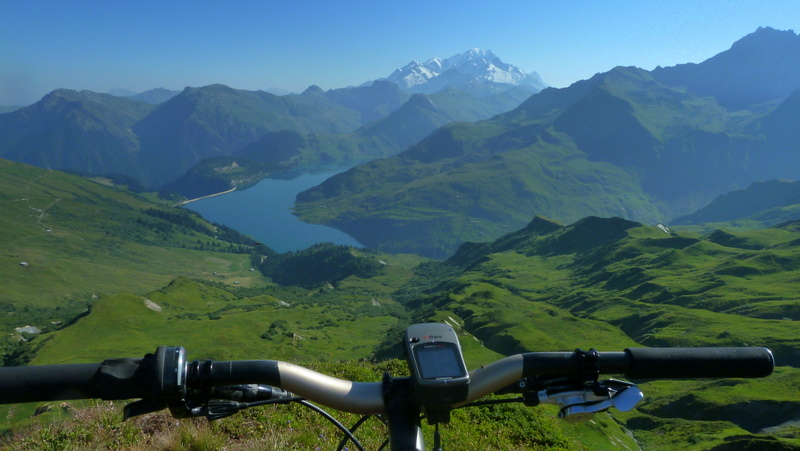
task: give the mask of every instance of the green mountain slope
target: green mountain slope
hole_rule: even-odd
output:
[[[0,288],[0,301],[4,312],[0,325],[5,330],[28,325],[44,329],[53,328],[52,321],[65,323],[84,310],[94,297],[103,293],[121,291],[143,294],[164,285],[177,276],[211,277],[232,283],[234,278],[245,285],[262,283],[249,269],[252,241],[231,230],[210,224],[192,212],[159,205],[127,192],[76,176],[29,166],[0,159],[0,276],[4,281]]]
[[[800,182],[793,182],[782,180],[770,180],[772,181],[754,183],[746,189],[732,192],[719,197],[693,214],[677,218],[672,223],[676,225],[701,225],[707,223],[718,223],[727,222],[748,223],[751,228],[768,227],[784,222],[800,219]]]
[[[797,224],[788,224],[780,228],[734,233],[719,231],[706,236],[647,226],[618,218],[603,219],[590,217],[565,227],[540,217],[535,219],[525,228],[486,244],[465,244],[453,258],[420,271],[420,280],[445,274],[426,286],[418,281],[419,289],[400,299],[415,311],[412,321],[442,320],[463,327],[490,349],[503,354],[527,351],[570,350],[577,346],[609,350],[632,346],[767,346],[775,352],[777,365],[786,367],[762,381],[652,382],[643,385],[647,398],[637,412],[618,416],[646,449],[709,449],[738,441],[740,445],[772,442],[777,449],[789,449],[799,436],[791,423],[800,417],[800,395],[796,384],[800,379],[800,337],[797,280],[800,267]]]
[[[647,70],[620,67],[562,89],[545,89],[512,111],[481,122],[444,127],[396,157],[351,170],[298,197],[298,214],[305,220],[336,226],[372,246],[390,250],[408,250],[439,258],[451,254],[462,241],[475,240],[480,232],[489,240],[524,225],[528,218],[539,214],[569,223],[587,215],[616,216],[653,223],[695,211],[721,194],[746,186],[756,180],[778,177],[800,178],[798,157],[789,144],[797,131],[791,119],[800,102],[794,95],[766,114],[727,111],[711,97],[700,97],[658,82]],[[480,231],[469,225],[482,223]],[[424,195],[409,195],[419,190]]]
[[[311,89],[300,95],[277,96],[263,92],[236,90],[219,84],[198,88],[188,88],[158,105],[102,94],[57,90],[31,106],[0,116],[0,130],[5,138],[0,145],[0,157],[54,169],[67,169],[91,174],[120,173],[134,177],[150,187],[157,187],[175,178],[204,158],[228,155],[246,145],[255,142],[271,132],[290,130],[301,133],[347,134],[378,114],[386,114],[408,95],[373,88],[367,93],[340,93],[329,96]],[[372,95],[373,105],[362,98]]]
[[[524,88],[514,88],[491,96],[477,97],[455,90],[446,90],[429,96],[417,94],[385,117],[360,127],[351,133],[343,134],[314,133],[304,134],[288,130],[267,133],[257,140],[235,151],[228,157],[203,160],[179,178],[162,187],[162,191],[171,191],[192,198],[245,186],[272,173],[302,165],[327,164],[353,164],[381,157],[395,155],[443,125],[457,121],[473,121],[487,118],[515,107],[527,98],[530,91]],[[356,88],[324,92],[317,90],[306,91],[303,95],[329,98],[353,108],[363,108],[362,115],[377,115],[394,105],[391,95],[385,103],[373,104],[382,97],[369,97],[370,92],[355,92]],[[384,94],[386,82],[379,82],[369,88]],[[235,163],[238,169],[233,171],[223,169]]]
[[[135,124],[133,131],[140,137],[141,147],[138,156],[139,163],[147,168],[146,173],[148,185],[156,187],[177,177],[205,158],[228,155],[268,133],[289,130],[298,132],[343,133],[351,131],[359,125],[358,115],[355,111],[333,104],[323,96],[310,93],[301,95],[279,96],[263,92],[255,92],[232,89],[222,85],[214,85],[201,88],[189,88],[158,107],[154,112]]]
[[[292,293],[288,291],[243,298],[236,290],[189,279],[177,279],[165,287],[145,295],[116,294],[103,296],[92,306],[91,313],[80,319],[74,325],[41,338],[41,344],[32,363],[79,361],[89,362],[97,360],[97,356],[133,356],[151,352],[159,345],[168,344],[184,346],[197,358],[213,358],[218,360],[266,358],[298,362],[319,362],[351,360],[367,357],[382,334],[398,321],[383,308],[371,306],[371,298],[344,304],[340,295],[319,293],[314,299],[310,293]],[[86,346],[77,346],[87,335],[103,339],[94,341]]]
[[[800,330],[792,323],[800,318],[794,279],[799,269],[797,224],[791,223],[778,228],[736,233],[720,231],[704,236],[691,233],[678,233],[622,219],[588,217],[569,226],[561,226],[538,217],[528,227],[503,237],[490,244],[467,244],[442,266],[456,266],[460,275],[437,288],[441,293],[420,304],[426,307],[453,309],[475,335],[488,342],[497,339],[497,328],[523,327],[524,322],[510,315],[505,321],[494,320],[484,336],[470,321],[482,324],[497,314],[482,307],[517,299],[520,305],[547,305],[558,308],[551,326],[540,326],[538,334],[559,337],[567,331],[557,321],[562,314],[586,321],[599,321],[615,326],[610,338],[595,340],[624,346],[634,342],[647,346],[754,345],[771,347],[783,365],[800,366],[800,359],[795,350],[800,339]],[[526,339],[520,334],[511,334],[516,343],[495,351],[542,350],[535,335]],[[599,331],[603,328],[585,326],[575,339],[591,340],[590,331]]]
[[[559,212],[559,219],[576,220],[587,210],[599,215],[643,216],[657,217],[658,211],[649,204],[647,196],[635,185],[635,175],[606,163],[588,162],[575,147],[565,145],[557,150],[543,140],[518,150],[492,153],[492,137],[475,136],[475,127],[468,124],[456,124],[441,129],[422,142],[397,157],[373,162],[335,176],[319,186],[298,195],[297,214],[304,220],[329,224],[345,231],[366,245],[394,252],[412,252],[439,258],[448,257],[464,240],[483,241],[510,232],[524,224],[539,211]]]
[[[402,107],[411,96],[390,82],[378,82],[369,86],[323,91],[314,85],[302,93],[279,96],[260,91],[236,90],[223,85],[188,88],[179,93],[153,91],[149,97],[125,98],[85,91],[56,90],[32,106],[0,115],[0,132],[5,137],[0,146],[0,157],[48,168],[98,175],[117,173],[132,177],[151,189],[158,188],[182,175],[204,159],[253,153],[253,149],[281,146],[281,133],[299,133],[306,142],[299,155],[293,154],[273,163],[282,167],[338,161],[361,161],[397,153],[439,126],[454,120],[477,120],[517,107],[531,92],[519,87],[481,99],[462,92],[450,91],[435,95],[441,104],[432,117],[415,117],[428,114],[411,106],[391,120],[380,125],[381,121]],[[273,153],[269,158],[272,162],[279,155]],[[365,131],[354,132],[366,125]]]
[[[351,263],[377,264],[372,271],[354,273],[333,283],[307,287],[270,285],[250,290],[182,277],[163,287],[141,295],[102,295],[88,314],[67,327],[31,341],[34,363],[98,360],[98,356],[139,355],[161,344],[185,345],[193,358],[271,358],[305,362],[399,356],[398,335],[409,322],[444,321],[460,330],[470,368],[510,353],[596,347],[601,352],[632,346],[767,346],[774,351],[779,368],[775,375],[762,380],[640,382],[648,397],[634,413],[611,412],[615,421],[629,429],[644,449],[713,449],[717,446],[759,446],[769,442],[779,449],[789,449],[799,436],[790,423],[800,415],[800,370],[797,283],[800,267],[797,224],[749,232],[717,232],[707,235],[675,232],[619,218],[588,217],[567,227],[538,216],[525,227],[490,243],[467,243],[447,262],[427,262],[412,268],[419,261],[405,257],[347,251],[341,247],[324,247],[282,257],[274,265],[296,274],[291,268],[302,267],[315,274],[320,271],[310,265],[349,256]],[[596,434],[599,448],[600,438],[612,433],[564,425],[566,434]],[[604,416],[598,422],[613,421]]]
[[[54,91],[35,104],[0,116],[0,157],[41,167],[85,172],[99,174],[118,173],[141,179],[145,175],[137,163],[138,138],[132,130],[133,125],[152,111],[153,107],[146,103],[88,91],[79,92],[61,89]]]

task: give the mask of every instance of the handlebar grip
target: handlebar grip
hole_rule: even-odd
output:
[[[92,382],[100,367],[100,364],[68,364],[66,365],[52,365],[25,367],[10,367],[0,368],[0,403],[16,403],[91,398],[96,390],[96,383]]]
[[[774,368],[774,357],[769,349],[756,347],[725,347],[721,348],[707,347],[705,348],[629,348],[624,351],[630,358],[626,376],[633,378],[694,378],[735,377],[753,378],[769,376]]]
[[[97,398],[107,400],[119,400],[150,397],[155,390],[155,384],[153,355],[149,354],[143,359],[126,358],[105,360],[101,363],[6,367],[0,368],[0,404]]]

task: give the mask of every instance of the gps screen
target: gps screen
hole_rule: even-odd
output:
[[[417,360],[421,378],[426,379],[454,378],[458,378],[466,376],[466,371],[460,360],[456,346],[450,343],[431,343],[414,347],[414,353]]]

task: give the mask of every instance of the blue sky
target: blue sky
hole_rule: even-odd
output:
[[[235,88],[251,90],[278,88],[299,92],[313,84],[328,89],[350,86],[385,76],[409,61],[451,56],[473,48],[491,49],[504,61],[529,72],[536,71],[551,86],[562,87],[620,65],[645,68],[701,61],[729,48],[733,42],[763,26],[800,31],[800,2],[789,0],[676,0],[664,1],[582,0],[402,1],[369,0],[159,1],[76,0],[72,1],[0,0],[0,105],[29,104],[56,88],[85,89],[100,92],[121,88],[139,92],[158,87],[179,90],[185,87],[222,83]]]

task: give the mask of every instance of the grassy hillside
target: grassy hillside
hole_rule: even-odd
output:
[[[799,268],[796,225],[788,224],[781,228],[732,233],[720,231],[704,236],[688,233],[668,233],[661,229],[619,219],[587,218],[572,225],[538,235],[535,230],[502,239],[477,252],[457,254],[446,263],[467,269],[448,288],[446,297],[434,297],[433,306],[452,305],[468,310],[473,307],[466,299],[474,299],[475,306],[516,297],[557,307],[582,321],[600,321],[612,325],[620,346],[634,342],[649,346],[750,345],[771,347],[783,365],[800,366],[795,350],[800,342],[800,331],[793,323],[799,319],[796,280]],[[520,347],[531,350],[538,338],[523,339],[519,334],[513,334]],[[559,336],[563,326],[542,332]],[[482,322],[492,315],[476,315],[474,320]],[[585,327],[586,331],[603,331],[597,327]],[[559,319],[559,309],[549,315]]]
[[[208,223],[194,213],[149,202],[130,193],[76,176],[0,160],[0,276],[4,281],[0,289],[0,301],[4,313],[0,318],[0,328],[14,335],[4,346],[14,346],[19,335],[12,329],[25,326],[34,326],[44,331],[66,324],[102,294],[119,291],[142,294],[163,286],[177,276],[212,277],[221,282],[258,286],[264,282],[250,270],[250,247],[247,239],[228,229]]]
[[[774,376],[758,380],[639,381],[647,397],[635,412],[598,415],[595,422],[577,426],[559,423],[552,426],[559,432],[543,432],[542,426],[526,425],[526,438],[515,446],[532,446],[538,433],[555,434],[563,438],[546,446],[570,449],[611,449],[625,439],[627,429],[644,449],[715,449],[727,446],[768,446],[792,450],[799,438],[792,422],[800,416],[800,363],[796,351],[800,337],[796,296],[798,227],[792,225],[750,232],[718,232],[707,235],[671,231],[620,219],[587,218],[567,227],[538,217],[525,228],[490,243],[465,245],[450,261],[419,263],[414,257],[371,256],[382,262],[380,271],[308,288],[272,285],[248,289],[197,279],[179,278],[164,287],[142,295],[118,294],[100,296],[89,313],[68,327],[36,338],[29,347],[34,363],[92,362],[105,357],[142,355],[161,344],[185,345],[192,359],[272,358],[309,364],[400,356],[398,341],[403,328],[411,322],[442,321],[458,329],[471,369],[509,353],[594,347],[605,352],[632,346],[767,346],[774,351],[779,368]],[[319,260],[332,250],[325,248],[284,257],[289,268],[295,259]],[[499,438],[506,436],[505,423],[516,424],[506,413],[491,420]],[[454,443],[471,440],[462,425],[456,424]],[[20,416],[32,407],[14,410]],[[504,437],[496,446],[510,446]]]
[[[661,214],[637,184],[636,174],[607,163],[592,162],[564,136],[552,132],[549,139],[564,139],[558,149],[540,138],[516,150],[508,150],[508,140],[495,136],[496,130],[488,126],[477,130],[472,124],[454,124],[438,130],[425,140],[397,157],[376,161],[357,167],[331,178],[321,185],[298,195],[297,214],[305,221],[330,225],[343,230],[366,245],[393,252],[412,252],[436,258],[447,258],[463,241],[483,241],[495,238],[524,226],[535,215],[550,211],[569,223],[586,215],[658,218]]]
[[[489,421],[497,438],[496,449],[532,447],[610,449],[620,442],[635,447],[627,431],[646,449],[711,449],[717,446],[770,446],[789,450],[800,438],[793,423],[800,415],[800,372],[797,283],[800,273],[798,224],[747,232],[720,230],[705,234],[649,226],[623,219],[586,218],[566,227],[538,216],[525,227],[491,242],[466,244],[445,263],[327,245],[281,256],[260,248],[256,263],[272,281],[251,269],[250,247],[230,242],[245,239],[183,211],[164,207],[75,176],[2,162],[3,253],[5,277],[13,282],[2,286],[10,316],[4,318],[6,328],[43,324],[43,334],[18,333],[28,342],[7,342],[6,363],[95,362],[109,357],[140,356],[160,345],[186,346],[190,359],[279,359],[315,365],[345,361],[376,361],[400,356],[398,343],[403,329],[412,322],[445,321],[458,330],[470,369],[515,352],[593,348],[612,352],[631,346],[765,346],[773,349],[780,370],[764,380],[642,382],[647,399],[635,413],[599,415],[594,423],[576,426],[536,420],[554,412],[546,409],[527,414],[493,410],[458,418],[467,425]],[[10,422],[28,417],[37,405],[5,407],[2,416]],[[455,442],[476,444],[472,429],[454,425]],[[67,440],[55,424],[43,428],[43,441]],[[304,437],[283,438],[305,444]],[[214,236],[231,238],[229,242],[215,241]],[[230,428],[245,427],[231,419]],[[121,430],[123,426],[107,426],[107,431]],[[298,277],[298,267],[310,277]]]
[[[677,225],[697,225],[728,222],[749,223],[753,229],[773,226],[780,223],[800,218],[800,182],[792,182],[784,180],[773,180],[754,183],[747,188],[722,195],[693,214],[674,219],[673,223]]]
[[[777,449],[791,449],[800,440],[793,422],[800,418],[800,359],[797,350],[800,345],[797,274],[800,269],[797,224],[787,224],[779,228],[737,233],[718,231],[705,236],[687,232],[673,232],[620,219],[587,218],[565,228],[538,217],[526,228],[490,243],[466,245],[439,269],[427,272],[451,275],[446,282],[421,290],[422,298],[411,302],[415,309],[414,320],[453,317],[489,348],[503,354],[525,351],[570,350],[577,346],[611,351],[630,346],[764,346],[772,349],[781,368],[774,377],[748,381],[648,382],[642,386],[647,398],[637,412],[617,417],[630,428],[645,449],[710,449],[716,446],[773,446]]]
[[[175,421],[165,413],[147,415],[122,422],[119,416],[121,403],[98,403],[87,409],[75,410],[72,404],[57,406],[30,420],[31,425],[0,438],[3,447],[10,450],[111,448],[122,450],[167,449],[185,450],[212,449],[245,450],[336,449],[341,433],[317,414],[296,404],[267,406],[243,411],[236,415],[210,423],[203,419]],[[441,426],[443,445],[449,450],[525,450],[529,449],[570,450],[636,448],[636,441],[607,415],[600,415],[591,423],[564,427],[555,419],[553,409],[525,407],[521,405],[495,405],[454,411],[450,424]],[[364,363],[348,364],[315,364],[312,369],[351,380],[372,381],[380,378],[383,370],[395,374],[404,372],[404,362],[394,360],[376,365]],[[377,419],[371,419],[358,428],[357,435],[366,449],[379,449],[386,437],[386,427]],[[359,419],[354,415],[336,414],[336,418],[349,426]],[[429,446],[433,444],[433,428],[423,423],[423,433]],[[60,418],[71,413],[75,417],[64,420]]]
[[[413,276],[412,267],[419,263],[419,257],[365,253],[340,246],[318,245],[304,252],[265,256],[264,261],[277,260],[266,270],[284,283],[286,271],[305,262],[317,276],[300,284],[306,287],[273,284],[266,280],[253,284],[256,272],[245,271],[245,277],[233,279],[219,273],[199,278],[180,277],[159,288],[143,293],[102,293],[87,313],[66,328],[39,336],[24,350],[31,363],[91,362],[102,356],[134,356],[153,351],[158,345],[177,345],[186,347],[193,358],[235,359],[266,358],[308,363],[368,359],[390,330],[407,322],[408,312],[394,300],[392,295]],[[359,266],[371,261],[371,270],[363,277],[346,274],[339,249],[363,255],[351,257],[357,273]],[[324,266],[329,266],[336,271],[323,277]]]
[[[387,338],[397,347],[402,330],[408,322],[406,310],[393,301],[391,294],[412,275],[408,268],[414,259],[384,257],[386,265],[383,273],[366,279],[348,278],[333,286],[312,290],[284,288],[244,289],[184,278],[143,296],[124,294],[104,296],[95,302],[90,313],[65,329],[42,336],[33,342],[36,353],[32,363],[94,362],[101,356],[139,356],[166,342],[187,347],[190,359],[241,359],[266,358],[293,361],[333,375],[354,380],[377,381],[385,369],[398,376],[406,373],[404,362],[391,361],[377,365],[364,362],[339,365],[322,363],[370,359],[379,342]],[[92,412],[76,413],[80,421],[56,422],[58,409],[24,422],[34,429],[19,430],[9,445],[12,450],[25,443],[31,446],[59,443],[80,448],[99,441],[101,447],[112,442],[131,449],[163,440],[176,446],[200,446],[210,442],[214,448],[246,449],[241,433],[250,436],[254,428],[267,431],[266,442],[327,447],[335,435],[330,426],[305,411],[285,406],[263,408],[211,424],[209,430],[195,422],[182,421],[176,428],[185,428],[195,438],[187,442],[168,430],[149,426],[144,433],[129,433],[127,423],[119,423],[119,404],[114,411],[103,405],[104,419],[100,426],[91,421]],[[527,449],[533,445],[548,449],[612,449],[621,442],[634,447],[634,442],[612,418],[601,414],[595,422],[577,426],[557,424],[553,409],[510,407],[476,408],[454,413],[452,424],[443,431],[449,449]],[[469,366],[473,368],[501,357],[481,344],[457,324]],[[374,420],[358,435],[378,447],[386,431]],[[18,405],[4,409],[4,418],[22,420],[40,405]],[[288,421],[299,431],[314,428],[315,434],[307,435],[284,429]],[[134,424],[163,420],[162,414],[135,420]],[[357,419],[353,416],[336,414],[351,424]],[[35,426],[38,418],[45,426]],[[80,434],[65,431],[88,431]],[[432,441],[428,427],[427,440]]]
[[[3,214],[0,218],[3,278],[14,283],[3,284],[4,301],[13,305],[52,305],[65,294],[116,291],[145,292],[170,280],[176,275],[195,275],[228,272],[233,268],[249,269],[249,249],[216,238],[223,238],[225,232],[189,211],[179,210],[149,202],[132,194],[79,177],[0,160],[0,198]]]
[[[368,357],[378,337],[397,322],[397,318],[390,316],[385,308],[372,305],[372,296],[363,298],[356,302],[338,303],[335,295],[278,293],[274,295],[264,294],[252,297],[239,297],[236,291],[190,279],[177,279],[164,288],[144,296],[121,294],[103,296],[92,305],[90,314],[63,330],[37,340],[41,346],[31,363],[60,363],[74,361],[93,362],[100,356],[138,356],[155,350],[157,346],[166,344],[185,346],[193,359],[213,358],[219,360],[266,358],[298,362],[355,360]],[[87,334],[103,339],[86,343]]]
[[[679,87],[659,83],[650,72],[630,67],[619,67],[562,89],[547,89],[529,98],[516,109],[481,122],[452,124],[439,129],[397,156],[352,169],[298,197],[298,214],[305,220],[337,227],[371,246],[392,251],[410,251],[438,258],[452,254],[463,241],[491,240],[523,226],[529,218],[540,214],[569,224],[589,215],[622,217],[651,224],[694,212],[721,194],[740,189],[758,180],[799,178],[797,156],[792,147],[797,140],[793,119],[800,107],[800,96],[790,96],[781,103],[728,111],[712,97],[694,95]]]

